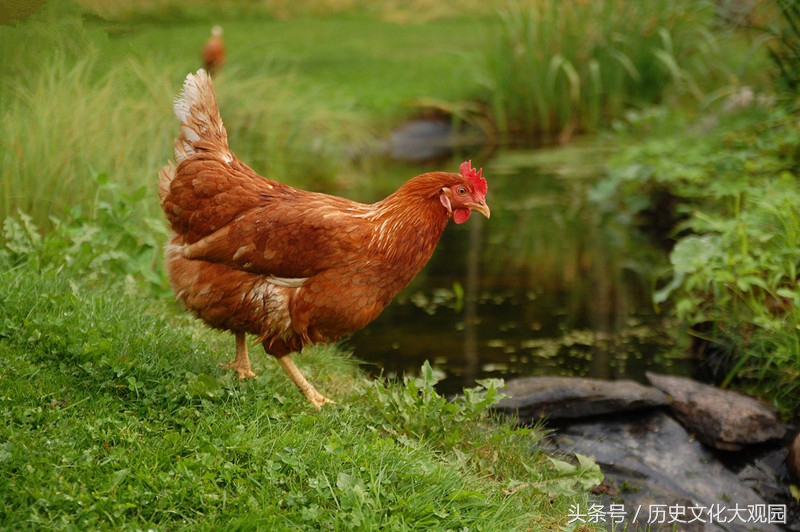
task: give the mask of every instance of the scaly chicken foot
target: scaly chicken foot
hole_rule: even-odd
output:
[[[234,361],[230,363],[221,363],[220,366],[224,369],[231,369],[236,370],[240,379],[251,378],[256,378],[257,376],[252,370],[251,368],[246,341],[246,337],[245,333],[240,333],[235,333],[236,347],[236,356]]]
[[[315,389],[313,385],[308,382],[298,369],[290,355],[284,355],[286,356],[276,357],[280,364],[300,390],[316,409],[320,411],[324,404],[335,404],[335,402],[322,395]]]

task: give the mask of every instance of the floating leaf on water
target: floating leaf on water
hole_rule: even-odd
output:
[[[596,336],[593,331],[585,330],[572,330],[565,335],[562,341],[564,346],[572,346],[578,344],[580,345],[591,346],[595,345],[596,341]]]
[[[460,282],[456,281],[453,284],[453,292],[455,299],[454,305],[454,309],[456,313],[460,313],[463,309],[464,297],[464,291],[463,287]]]
[[[534,349],[553,341],[546,339],[525,339],[520,344],[522,348],[530,349]]]
[[[489,372],[503,372],[508,371],[510,365],[502,363],[488,363],[481,366],[482,371]]]

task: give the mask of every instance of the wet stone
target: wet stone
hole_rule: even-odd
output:
[[[506,413],[518,416],[521,423],[529,423],[544,418],[551,420],[573,419],[619,412],[627,412],[667,405],[670,401],[665,394],[655,388],[642,385],[630,380],[611,381],[585,378],[541,376],[509,380],[502,392],[509,396],[497,404],[495,408]]]
[[[564,453],[579,453],[594,458],[604,472],[605,480],[598,493],[603,523],[607,530],[621,530],[627,525],[629,530],[674,531],[776,531],[784,530],[781,524],[753,517],[749,511],[768,507],[769,503],[715,458],[713,452],[696,440],[676,421],[663,411],[651,411],[571,424],[561,429],[554,437],[556,448]],[[614,529],[611,508],[621,508],[625,520]]]
[[[671,397],[672,401],[671,407],[677,419],[702,442],[717,449],[728,451],[739,451],[747,445],[756,444],[783,437],[787,431],[780,421],[777,409],[738,392],[720,389],[682,377],[668,376],[647,372],[646,375],[651,384]]]
[[[786,461],[786,466],[791,477],[794,482],[800,485],[800,433],[798,433],[794,439],[790,447]]]

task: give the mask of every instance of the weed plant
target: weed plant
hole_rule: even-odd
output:
[[[595,131],[617,119],[629,108],[657,104],[681,94],[699,98],[702,93],[702,82],[718,79],[720,62],[719,38],[710,31],[714,13],[712,4],[693,1],[626,2],[619,0],[577,2],[508,0],[497,9],[498,29],[489,42],[479,82],[484,89],[499,130],[515,139],[520,137],[535,142],[565,141],[578,132]]]
[[[35,271],[56,264],[67,275],[95,282],[105,279],[122,279],[138,291],[154,296],[165,296],[170,292],[162,262],[162,248],[169,236],[161,217],[151,217],[142,212],[147,201],[148,187],[142,186],[132,195],[122,192],[116,184],[110,182],[107,174],[98,174],[92,177],[97,186],[93,209],[87,212],[80,206],[73,207],[65,218],[50,217],[51,231],[42,232],[29,215],[19,211],[16,217],[7,217],[3,223],[2,238],[4,245],[0,250],[0,262],[10,268],[24,267]]]
[[[772,400],[786,412],[797,412],[800,403],[800,290],[797,284],[800,259],[800,187],[797,180],[799,144],[797,117],[778,108],[771,111],[749,110],[720,118],[720,124],[711,132],[706,129],[646,142],[616,160],[610,179],[595,191],[596,200],[605,203],[610,201],[648,225],[658,216],[669,216],[678,221],[673,234],[676,241],[671,253],[670,264],[654,294],[654,303],[673,312],[690,327],[693,335],[713,346],[706,361],[724,387],[732,384]]]

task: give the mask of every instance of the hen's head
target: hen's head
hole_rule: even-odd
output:
[[[461,179],[454,184],[442,188],[439,197],[442,204],[452,215],[455,223],[460,224],[465,222],[470,216],[473,210],[479,212],[488,218],[490,217],[490,210],[485,200],[485,196],[488,190],[486,179],[482,177],[482,169],[476,170],[471,166],[471,161],[465,161],[459,167]]]

